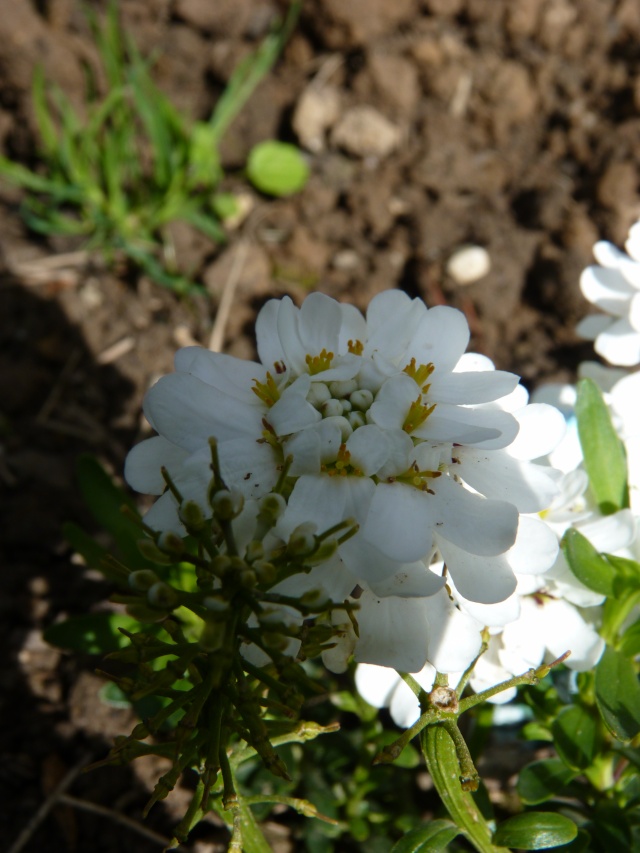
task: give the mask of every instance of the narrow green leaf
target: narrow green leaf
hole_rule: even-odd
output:
[[[413,830],[408,833],[393,846],[391,853],[439,853],[446,850],[448,844],[461,832],[454,824],[447,820],[434,820],[424,826]]]
[[[630,742],[640,731],[640,685],[635,667],[632,661],[608,645],[595,671],[595,688],[597,704],[606,726],[617,739],[623,742]]]
[[[290,195],[302,189],[308,180],[309,168],[300,151],[296,146],[274,140],[267,140],[255,146],[249,154],[247,165],[247,176],[257,189],[264,193],[278,197]]]
[[[95,518],[113,537],[128,567],[134,569],[151,567],[149,561],[144,559],[138,549],[137,543],[142,535],[141,529],[134,520],[123,514],[122,509],[124,505],[134,512],[138,512],[132,500],[121,488],[116,485],[95,457],[89,454],[82,454],[77,461],[77,475],[80,488],[89,509]]]
[[[549,799],[564,790],[567,786],[576,776],[576,772],[568,768],[564,762],[559,759],[552,758],[536,761],[528,765],[520,772],[517,784],[518,793],[524,803],[530,805],[536,805]]]
[[[615,575],[611,565],[605,558],[601,556],[587,538],[575,528],[568,528],[562,540],[562,547],[564,555],[571,570],[577,579],[590,589],[600,594],[608,596],[612,594]]]
[[[45,81],[42,66],[38,65],[34,72],[32,87],[32,97],[36,121],[39,133],[42,141],[43,149],[47,156],[51,156],[56,150],[58,143],[58,135],[47,100]]]
[[[58,196],[61,201],[81,201],[81,193],[77,188],[58,181],[49,179],[33,172],[20,164],[15,163],[0,155],[0,176],[23,188],[39,193],[50,193]]]
[[[578,705],[574,705],[563,709],[552,725],[552,732],[556,749],[561,759],[569,767],[577,771],[585,769],[591,765],[598,754],[601,744],[598,719],[586,709]]]
[[[578,383],[577,390],[578,394],[575,409],[586,471],[589,477],[591,490],[602,514],[611,514],[620,509],[629,507],[629,496],[627,478],[627,465],[624,447],[613,426],[609,411],[598,386],[591,379],[583,379]]]
[[[526,812],[507,819],[499,824],[493,836],[493,843],[506,847],[527,850],[536,850],[553,848],[571,842],[577,835],[577,826],[573,821],[561,814],[548,812]]]
[[[140,630],[142,626],[138,621],[123,613],[107,612],[101,612],[71,617],[65,621],[52,625],[43,632],[43,637],[49,644],[76,652],[87,654],[103,654],[119,650],[128,646],[131,642],[119,631],[120,627],[132,633]]]

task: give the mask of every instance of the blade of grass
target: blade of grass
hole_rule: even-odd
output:
[[[210,118],[209,123],[216,133],[218,140],[222,139],[229,126],[241,110],[260,82],[274,65],[295,26],[301,10],[301,0],[292,0],[283,23],[279,30],[267,36],[257,50],[237,66],[232,75]]]

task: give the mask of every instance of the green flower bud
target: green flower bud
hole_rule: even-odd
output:
[[[210,620],[205,622],[198,644],[206,652],[213,652],[217,651],[223,647],[225,640],[226,627],[224,623]]]
[[[161,551],[153,540],[149,538],[143,538],[137,541],[138,548],[143,557],[152,562],[160,564],[169,564],[171,561],[167,554]]]
[[[239,491],[223,489],[217,492],[212,496],[211,503],[214,514],[222,520],[231,520],[237,517],[242,511],[244,504],[244,498]]]
[[[180,556],[184,551],[184,544],[182,538],[172,531],[164,531],[158,535],[157,544],[161,551],[165,552],[173,556]]]
[[[358,389],[351,394],[349,398],[352,405],[353,409],[363,412],[367,411],[370,407],[373,401],[373,393],[367,389]]]
[[[338,543],[336,539],[329,539],[322,542],[315,552],[310,557],[305,560],[305,564],[309,566],[315,566],[327,561],[334,556],[338,548]]]
[[[240,573],[239,577],[241,585],[245,588],[248,589],[254,588],[257,582],[257,577],[256,573],[253,569],[249,568],[244,568]]]
[[[360,411],[352,411],[347,414],[347,419],[350,425],[354,430],[366,424],[366,418],[364,414]]]
[[[139,570],[131,573],[128,578],[128,583],[131,588],[138,592],[147,592],[153,585],[159,581],[157,574],[151,570]]]
[[[266,516],[274,522],[282,515],[286,508],[286,502],[283,496],[277,493],[271,493],[264,496],[259,503],[259,510],[261,515]]]
[[[287,549],[289,554],[296,557],[306,556],[312,553],[316,548],[316,537],[317,525],[312,522],[304,522],[296,527],[290,536]]]
[[[264,547],[262,542],[258,540],[254,540],[248,543],[245,555],[245,560],[250,563],[263,558],[264,554]]]
[[[192,499],[183,503],[179,509],[179,517],[189,532],[197,533],[204,528],[206,521],[202,508]]]
[[[147,600],[152,607],[168,610],[173,609],[178,603],[178,596],[175,590],[165,582],[159,581],[150,588],[147,593]]]
[[[277,577],[277,569],[273,564],[265,560],[257,560],[252,564],[252,568],[255,573],[260,584],[265,586],[269,586],[274,583]]]
[[[225,554],[221,554],[214,558],[211,563],[211,570],[215,576],[222,578],[232,570],[233,566],[231,558]]]
[[[327,385],[321,382],[313,382],[311,386],[306,398],[309,403],[318,409],[331,398],[331,393]]]

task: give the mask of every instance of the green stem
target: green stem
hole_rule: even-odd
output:
[[[460,766],[455,743],[445,725],[436,724],[425,728],[421,735],[421,745],[428,769],[440,797],[455,824],[460,828],[466,837],[479,853],[508,853],[507,848],[495,847],[492,842],[492,831],[469,792],[463,790],[460,781]]]

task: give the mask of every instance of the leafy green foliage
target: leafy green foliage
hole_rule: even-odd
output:
[[[411,831],[392,847],[392,853],[439,853],[447,850],[447,845],[459,834],[459,830],[452,822],[445,820],[435,820],[424,826]]]
[[[603,719],[610,732],[620,741],[629,742],[640,733],[640,685],[636,668],[631,660],[611,647],[608,646],[596,668],[595,683],[596,700]]]
[[[525,850],[537,850],[554,848],[571,842],[577,836],[577,827],[573,821],[561,814],[549,812],[527,812],[507,819],[499,824],[492,838],[493,843],[501,846]]]
[[[612,566],[605,558],[600,555],[586,537],[574,528],[569,528],[563,537],[562,546],[565,557],[574,575],[588,588],[603,595],[611,595],[613,591],[614,573]]]
[[[43,636],[46,641],[52,645],[79,653],[95,655],[118,650],[129,646],[129,639],[119,630],[123,628],[131,633],[140,630],[141,626],[139,622],[126,614],[113,612],[101,612],[71,617],[62,622],[54,624],[45,630]]]
[[[525,804],[536,805],[550,799],[564,790],[577,774],[572,770],[560,759],[553,758],[536,761],[523,768],[519,776],[517,786],[518,793]]]
[[[0,155],[0,176],[28,191],[22,205],[23,218],[31,229],[44,235],[63,234],[86,238],[88,247],[101,250],[108,259],[124,256],[162,285],[182,293],[197,288],[173,263],[167,225],[178,220],[188,223],[216,243],[226,240],[219,216],[226,206],[216,203],[216,190],[223,175],[219,158],[219,144],[226,130],[278,57],[299,15],[300,0],[290,3],[284,24],[264,39],[256,51],[245,58],[237,68],[207,122],[190,122],[153,83],[150,61],[143,58],[118,23],[116,0],[111,0],[105,22],[101,25],[93,12],[87,11],[108,86],[106,94],[100,96],[91,74],[83,113],[77,112],[63,91],[47,84],[40,69],[34,76],[32,96],[40,138],[41,169],[33,170]],[[288,151],[275,161],[258,153],[258,179],[273,187],[273,195],[290,193],[304,185],[300,169],[305,163]]]
[[[576,415],[585,468],[589,476],[590,488],[602,513],[606,515],[629,506],[626,457],[624,446],[613,426],[607,406],[598,387],[592,380],[584,379],[577,385],[578,395],[576,405]]]

